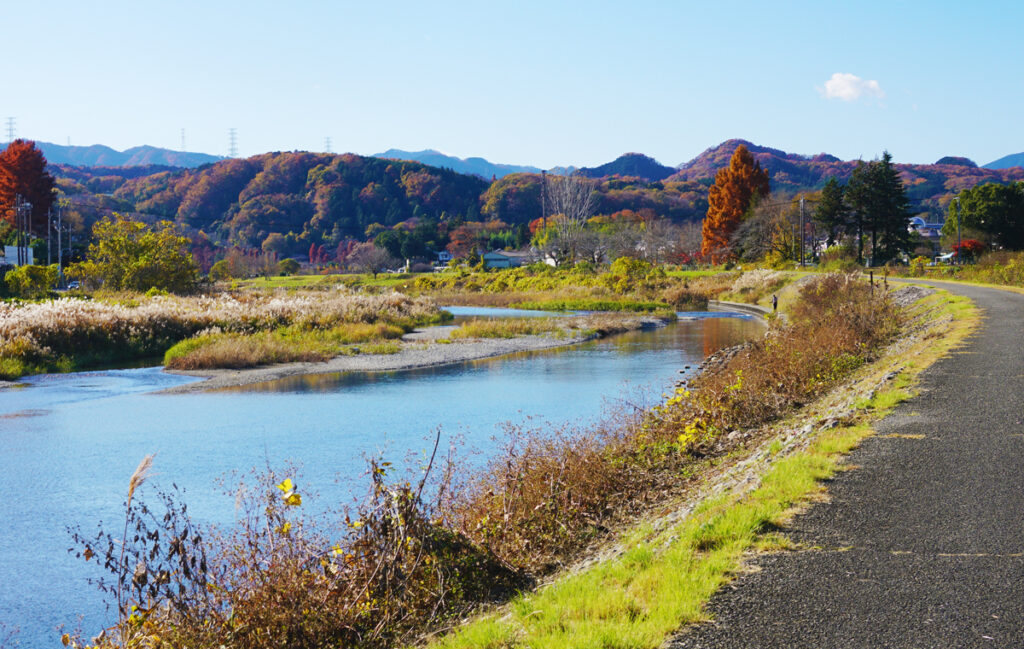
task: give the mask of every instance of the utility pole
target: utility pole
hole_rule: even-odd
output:
[[[52,247],[51,243],[52,239],[51,235],[53,223],[52,222],[52,206],[48,209],[47,216],[47,264],[48,266],[52,264]]]
[[[233,158],[237,157],[238,152],[237,145],[237,128],[229,128],[229,157]]]
[[[57,237],[58,241],[58,276],[63,286],[63,259],[62,232],[61,234],[62,226],[62,212],[64,204],[62,200],[58,205]]]
[[[956,265],[961,265],[961,213],[961,206],[959,197],[954,197],[953,200],[957,206],[956,214],[957,218],[957,236]]]
[[[800,267],[804,267],[804,243],[805,203],[804,197],[801,195],[799,206],[800,206],[799,221],[799,261]]]
[[[541,173],[542,180],[541,193],[543,227],[546,233],[547,227],[546,196],[546,171],[542,170]]]
[[[31,204],[25,201],[19,193],[15,197],[15,220],[16,228],[17,262],[19,266],[28,264],[28,252],[29,234],[31,226]]]

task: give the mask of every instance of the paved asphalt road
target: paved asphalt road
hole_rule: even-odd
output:
[[[674,648],[875,647],[1024,647],[1024,335],[1024,295],[990,289],[944,284],[951,292],[971,298],[986,315],[979,331],[961,351],[933,365],[922,377],[922,394],[905,403],[877,426],[878,432],[850,456],[850,463],[860,468],[839,474],[829,485],[831,502],[817,505],[794,521],[790,537],[817,550],[767,555],[754,559],[754,572],[741,576],[710,601],[714,622],[685,629],[669,645]],[[925,435],[922,440],[885,435]]]

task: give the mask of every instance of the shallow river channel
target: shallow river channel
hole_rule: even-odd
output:
[[[129,477],[144,454],[155,453],[154,475],[141,494],[176,483],[184,492],[192,516],[199,521],[229,523],[234,517],[234,502],[217,484],[230,472],[296,462],[301,468],[296,481],[313,511],[363,492],[366,456],[381,453],[398,463],[410,453],[426,452],[440,426],[445,447],[459,437],[469,463],[484,461],[500,442],[504,424],[585,424],[621,402],[653,404],[679,377],[684,366],[694,367],[711,352],[762,335],[763,325],[752,318],[727,313],[682,313],[680,323],[551,351],[518,354],[437,368],[372,374],[352,373],[292,378],[228,391],[166,395],[153,392],[196,379],[164,374],[159,367],[30,377],[19,387],[0,391],[0,648],[7,633],[19,628],[10,645],[30,649],[60,647],[58,625],[74,628],[83,614],[82,630],[95,635],[108,618],[96,589],[85,581],[100,574],[94,565],[68,554],[70,524],[91,533],[102,520],[106,529],[116,528]],[[459,317],[509,315],[496,309],[451,309]]]

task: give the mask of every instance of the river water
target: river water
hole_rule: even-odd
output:
[[[759,336],[764,331],[760,322],[734,314],[687,313],[679,323],[651,331],[636,332],[558,350],[517,354],[437,368],[372,374],[358,373],[297,377],[225,391],[168,395],[153,392],[195,379],[161,373],[160,367],[31,377],[19,388],[0,390],[0,623],[0,648],[6,632],[17,628],[16,646],[34,649],[59,646],[58,624],[74,627],[81,613],[83,630],[94,635],[108,619],[96,589],[85,581],[101,574],[66,551],[72,546],[66,527],[76,525],[90,533],[100,521],[115,529],[130,475],[144,454],[156,453],[155,476],[143,491],[176,483],[183,490],[193,518],[208,522],[230,522],[234,516],[233,500],[221,492],[217,481],[229,472],[296,462],[301,466],[299,489],[319,496],[304,502],[311,508],[348,500],[366,484],[360,481],[368,455],[382,454],[395,461],[430,447],[435,429],[441,428],[445,446],[458,436],[473,462],[482,462],[500,441],[504,423],[586,424],[620,401],[657,400],[687,366],[693,367],[715,350]],[[524,315],[485,309],[453,309],[458,316]]]

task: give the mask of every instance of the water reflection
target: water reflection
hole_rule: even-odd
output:
[[[229,392],[159,395],[151,392],[193,380],[151,368],[30,377],[24,390],[0,390],[0,604],[0,620],[22,628],[22,647],[57,647],[56,623],[73,623],[77,612],[87,613],[85,628],[95,631],[103,621],[100,600],[85,578],[98,575],[66,552],[69,543],[64,526],[80,523],[88,531],[99,521],[116,522],[129,475],[143,455],[157,451],[155,484],[181,484],[193,514],[205,521],[231,521],[234,503],[214,486],[223,473],[297,460],[303,467],[303,488],[322,493],[310,506],[347,500],[365,467],[364,455],[384,451],[395,460],[427,447],[429,433],[440,425],[447,438],[458,431],[484,460],[504,422],[533,418],[555,422],[586,421],[596,416],[609,399],[640,394],[658,396],[685,365],[695,366],[713,346],[728,346],[759,335],[764,330],[756,320],[717,317],[683,322],[653,331],[635,332],[558,350],[530,352],[436,368],[368,374],[356,372],[286,379]]]

